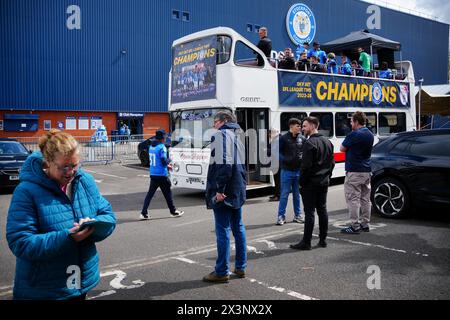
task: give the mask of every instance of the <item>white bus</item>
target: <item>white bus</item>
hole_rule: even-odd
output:
[[[320,119],[319,131],[330,139],[334,145],[336,166],[332,177],[344,177],[345,154],[340,153],[340,145],[351,129],[349,118],[354,111],[364,111],[368,117],[368,126],[376,136],[376,143],[380,137],[403,131],[416,130],[416,113],[414,94],[414,75],[411,61],[395,62],[397,73],[403,75],[401,80],[390,80],[298,71],[278,70],[276,60],[261,59],[266,63],[258,67],[257,55],[264,55],[255,45],[230,28],[219,27],[195,33],[174,41],[172,46],[173,62],[169,77],[169,111],[171,115],[172,147],[169,152],[174,167],[170,175],[173,186],[205,190],[210,153],[208,148],[214,116],[218,110],[228,109],[236,115],[238,123],[245,132],[251,132],[246,139],[246,158],[248,189],[273,186],[273,174],[267,174],[267,151],[270,147],[268,136],[271,129],[282,133],[288,130],[288,120],[293,117],[301,119],[311,115]]]

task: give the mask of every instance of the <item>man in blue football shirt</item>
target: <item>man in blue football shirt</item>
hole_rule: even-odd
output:
[[[184,212],[176,209],[173,203],[173,199],[171,189],[171,183],[168,177],[168,167],[170,162],[166,146],[164,145],[165,135],[165,130],[158,130],[155,136],[152,140],[152,143],[149,149],[150,178],[151,178],[149,189],[144,202],[140,217],[143,220],[149,219],[148,212],[148,208],[153,197],[157,189],[160,188],[165,198],[170,211],[171,215],[175,217],[179,217],[184,214]]]

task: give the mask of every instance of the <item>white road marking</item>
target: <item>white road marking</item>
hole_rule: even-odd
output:
[[[112,295],[116,293],[116,291],[114,290],[110,290],[108,291],[102,292],[102,293],[96,296],[91,297],[87,297],[87,300],[89,300],[103,297]]]
[[[136,175],[139,177],[150,178],[150,175],[148,174],[146,175]]]
[[[212,220],[212,217],[211,217],[209,218],[208,218],[192,221],[185,223],[172,225],[172,227],[180,227],[203,222],[210,221]]]
[[[105,180],[100,180],[94,179],[96,183],[101,183]]]
[[[11,285],[7,286],[4,286],[0,287],[0,290],[11,289],[14,287]]]
[[[98,172],[90,170],[84,169],[85,172],[87,172],[95,174],[102,175],[115,178],[122,179],[128,179],[128,178],[115,175],[114,175],[103,173]]]
[[[5,296],[11,296],[13,292],[12,290],[8,290],[10,291],[5,291],[7,292],[0,293],[0,297]]]
[[[408,253],[408,252],[404,250],[386,247],[382,245],[373,244],[371,243],[367,243],[363,242],[337,238],[331,237],[327,237],[327,239],[346,242],[354,244],[366,246],[370,247],[374,247],[379,248],[385,250],[392,251],[405,254]],[[317,237],[319,236],[317,235],[313,235]]]
[[[185,262],[189,264],[198,264],[194,261],[186,258],[180,257],[175,257],[177,258],[173,258],[180,261]]]
[[[256,241],[256,242],[261,243],[265,243],[267,244],[269,249],[277,249],[277,248],[274,242],[266,240],[267,239],[263,239],[263,240]]]
[[[246,278],[246,280],[252,283],[255,283],[264,287],[268,289],[276,291],[280,293],[284,293],[295,298],[303,300],[318,300],[318,299],[290,290],[283,288],[275,286],[272,286],[266,283],[257,280],[252,278]],[[213,266],[211,266],[204,264],[188,259],[186,259],[182,257],[177,257],[174,259],[190,264],[194,264],[198,265],[203,266],[209,269],[213,269]]]

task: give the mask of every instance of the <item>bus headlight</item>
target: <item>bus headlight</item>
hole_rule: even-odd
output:
[[[179,164],[177,163],[176,162],[173,166],[174,173],[175,172],[179,172],[180,168]]]

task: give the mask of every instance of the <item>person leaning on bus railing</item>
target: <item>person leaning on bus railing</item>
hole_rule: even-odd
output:
[[[296,66],[297,70],[302,71],[310,71],[311,67],[310,62],[307,57],[307,52],[305,51],[303,52],[302,52],[300,56],[300,60],[297,61]]]
[[[285,48],[283,57],[280,61],[278,67],[280,69],[292,70],[296,70],[296,64],[295,60],[293,56],[292,49],[290,48]]]
[[[352,74],[352,68],[348,60],[347,56],[343,53],[341,55],[341,62],[340,73],[344,75],[348,75],[351,76]]]
[[[228,111],[218,111],[214,118],[214,129],[218,130],[211,139],[211,160],[208,169],[206,192],[206,204],[208,209],[213,209],[214,213],[218,256],[216,261],[215,270],[203,278],[204,282],[223,283],[229,281],[230,238],[229,232],[231,228],[234,237],[236,250],[234,274],[240,278],[244,278],[247,264],[246,239],[245,227],[242,220],[242,207],[246,200],[246,184],[245,151],[244,146],[241,140],[242,130],[236,122],[236,117]]]
[[[354,60],[351,63],[352,70],[352,74],[355,76],[364,76],[364,71],[359,64],[358,61]]]
[[[272,49],[272,42],[270,38],[268,38],[268,29],[265,27],[261,27],[259,30],[259,34],[260,40],[257,46],[264,54],[266,58],[266,59],[270,59],[270,57]],[[258,56],[258,66],[264,66],[264,58],[259,55]]]
[[[14,192],[8,214],[6,230],[6,236],[9,247],[16,257],[16,268],[13,299],[84,300],[87,293],[100,282],[99,258],[95,244],[107,238],[114,231],[116,220],[111,205],[99,192],[92,176],[79,169],[80,160],[78,143],[70,134],[53,129],[39,139],[39,150],[30,155],[24,164],[20,176],[20,183]],[[83,223],[93,219],[110,223],[111,227],[93,234],[95,227],[90,227],[78,232]],[[77,280],[73,283],[68,279],[72,273]]]
[[[310,71],[312,72],[323,73],[327,73],[325,66],[319,63],[319,58],[316,56],[312,56],[311,59],[311,67]]]
[[[334,53],[332,52],[330,52],[327,56],[327,70],[329,74],[336,74],[338,73],[338,69],[336,61],[336,57]]]

